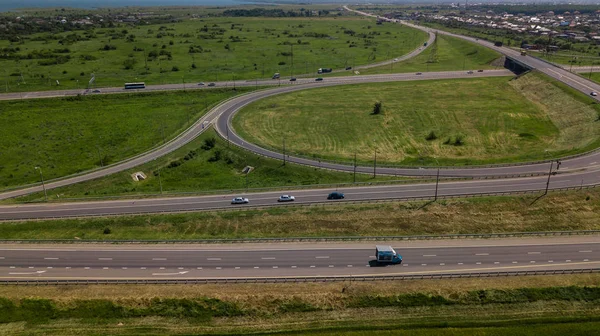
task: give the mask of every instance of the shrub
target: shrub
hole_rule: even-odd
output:
[[[107,227],[107,229],[106,227],[103,231],[103,234],[111,234],[111,229]]]
[[[453,145],[456,146],[460,146],[464,145],[464,139],[462,135],[458,135],[457,137],[456,135],[454,142],[453,140]]]
[[[177,66],[173,66],[171,70],[174,72],[179,71],[179,68]]]
[[[434,133],[436,132],[432,131],[424,138],[428,141],[434,140],[438,138],[438,136]]]
[[[209,150],[213,148],[214,147],[216,143],[216,139],[213,137],[209,138],[204,140],[204,144],[200,147],[205,150]]]
[[[382,102],[379,101],[374,104],[372,114],[377,115],[382,113],[383,111]]]

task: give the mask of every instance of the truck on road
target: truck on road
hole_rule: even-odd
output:
[[[402,264],[402,256],[396,253],[396,252],[391,246],[383,245],[376,245],[376,260],[378,264]]]
[[[332,69],[330,68],[319,68],[318,70],[318,74],[327,73],[333,72],[332,71]]]
[[[522,55],[520,56],[526,56],[527,54],[526,50],[521,50],[520,54]]]

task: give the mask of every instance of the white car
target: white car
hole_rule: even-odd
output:
[[[597,92],[592,91],[590,94],[592,96],[597,96],[598,95]]]
[[[283,195],[279,197],[278,202],[288,202],[296,200],[294,196],[287,195]]]
[[[237,197],[233,199],[232,198],[231,204],[245,204],[249,203],[249,199],[247,198],[241,197]]]

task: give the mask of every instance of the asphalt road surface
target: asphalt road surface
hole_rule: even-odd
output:
[[[435,241],[415,242],[388,242],[376,244],[391,244],[403,258],[403,264],[378,267],[373,263],[375,243],[338,244],[276,244],[253,246],[168,246],[97,246],[75,245],[46,247],[42,246],[0,246],[0,279],[151,279],[264,277],[307,276],[394,275],[509,271],[593,268],[600,264],[600,243],[595,237],[549,238],[531,238],[519,240],[469,240],[458,242]]]

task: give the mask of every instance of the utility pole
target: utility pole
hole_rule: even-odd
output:
[[[46,202],[47,200],[47,192],[46,190],[41,167],[37,166],[34,168],[37,170],[39,170],[40,174],[40,176],[44,193],[45,199]]]
[[[248,191],[248,178],[249,170],[246,174],[245,178],[246,186],[246,191]]]
[[[161,170],[159,167],[158,172],[159,184],[160,190],[160,194],[164,193],[163,192],[161,177],[161,173],[160,175]]]
[[[373,176],[375,179],[376,175],[376,163],[377,155],[376,157],[377,151],[375,148],[374,157],[374,174]]]
[[[356,170],[357,166],[356,161],[356,151],[354,155],[354,159],[353,176],[353,183],[356,183]]]
[[[285,141],[285,137],[283,137],[283,164],[285,167],[286,163],[286,154]]]
[[[100,152],[100,148],[98,147],[96,147],[97,149],[99,160],[100,165],[101,163],[101,167],[103,167],[103,162],[102,157]]]
[[[291,46],[291,77],[293,77],[294,68],[293,57],[294,56],[293,53],[293,44],[289,45]]]
[[[591,62],[589,76],[588,78],[591,79],[592,74],[593,70],[593,66],[594,62],[592,60]]]
[[[547,195],[549,187],[550,179],[550,178],[552,174],[552,170],[554,161],[552,161],[551,164],[548,176],[546,187],[544,195]]]
[[[435,192],[434,201],[437,201],[438,194],[439,178],[440,172],[440,168],[438,168],[437,173],[436,181],[436,185]]]
[[[229,134],[228,121],[226,121],[226,130],[227,144],[227,148],[229,148],[230,144],[229,138]]]

